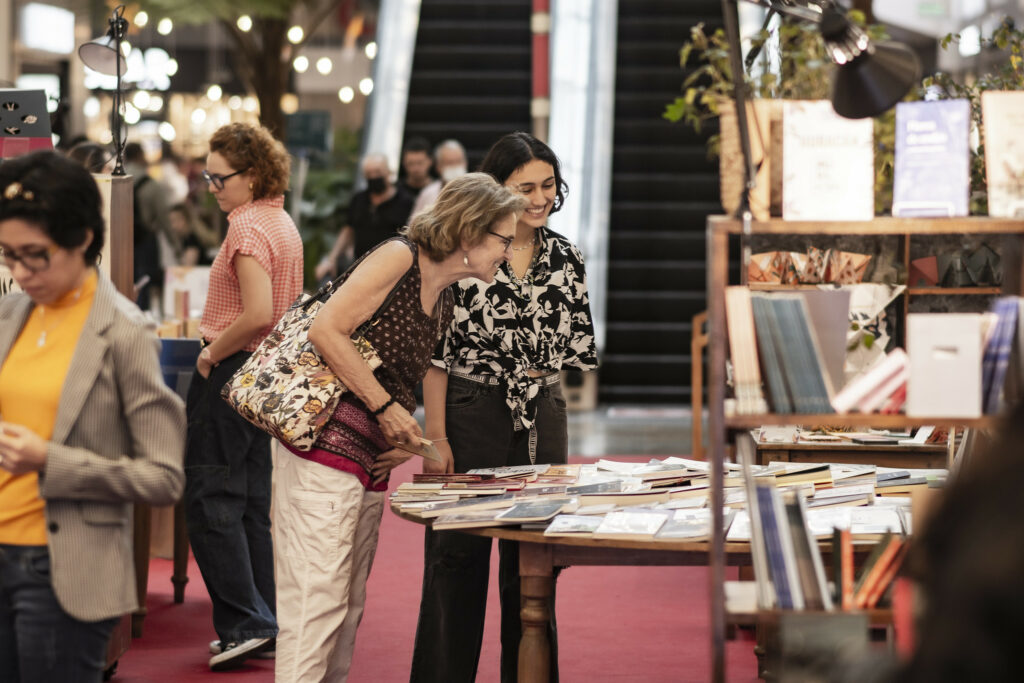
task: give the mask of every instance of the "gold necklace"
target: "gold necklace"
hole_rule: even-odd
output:
[[[512,247],[512,251],[524,251],[533,248],[535,245],[535,240],[536,239],[532,238],[527,245],[520,247]]]

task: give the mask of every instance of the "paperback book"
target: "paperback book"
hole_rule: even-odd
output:
[[[895,133],[893,215],[902,217],[939,216],[967,216],[969,208],[968,204],[970,185],[970,103],[963,99],[936,101],[904,102],[896,104]]]

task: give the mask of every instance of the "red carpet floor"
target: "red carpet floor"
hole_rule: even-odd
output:
[[[563,682],[596,681],[659,683],[709,680],[708,574],[705,568],[621,567],[571,567],[559,578],[557,613],[559,627],[560,671]],[[211,627],[209,602],[196,565],[190,564],[185,604],[174,605],[170,581],[171,561],[155,559],[151,562],[148,607],[143,634],[120,660],[114,681],[137,683],[209,681],[267,683],[273,680],[273,661],[251,660],[243,669],[215,674],[207,669],[207,643],[216,637]],[[404,521],[385,510],[378,551],[369,583],[367,610],[360,628],[350,681],[354,683],[397,683],[408,680],[422,574],[422,528]],[[498,681],[498,609],[495,589],[497,551],[492,554],[492,580],[484,642],[477,681],[484,683]],[[752,641],[744,640],[727,643],[728,681],[757,681]],[[411,461],[397,470],[391,486],[409,480],[420,463]]]

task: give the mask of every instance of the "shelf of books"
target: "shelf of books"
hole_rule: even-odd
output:
[[[749,222],[747,233],[741,220],[716,215],[707,221],[708,362],[710,504],[713,530],[710,546],[713,679],[724,680],[725,627],[785,611],[863,616],[865,625],[892,619],[892,610],[878,608],[893,598],[895,579],[911,528],[909,505],[892,500],[935,485],[946,471],[923,470],[897,473],[865,462],[864,481],[837,481],[846,475],[835,466],[782,463],[755,466],[754,443],[746,433],[765,424],[814,427],[829,439],[842,432],[888,431],[905,433],[888,442],[910,445],[909,431],[997,428],[1004,383],[1013,380],[1009,366],[1024,363],[1015,347],[1024,345],[1024,305],[1019,297],[997,297],[989,313],[912,313],[906,317],[906,348],[882,349],[858,376],[847,375],[848,332],[851,327],[849,293],[839,288],[755,284],[729,286],[729,237],[743,234],[902,235],[1024,235],[1024,220],[1004,218],[876,218],[872,220],[804,221],[765,220]],[[742,587],[724,585],[728,543],[739,535],[738,525],[749,530],[751,560],[757,581]],[[999,295],[997,287],[917,287],[909,289],[910,296]],[[859,547],[857,568],[839,536],[831,538],[832,529],[856,526],[879,532],[851,539]],[[744,465],[726,462],[727,445],[734,440]],[[738,496],[744,500],[743,517],[729,517]],[[739,608],[738,595],[747,596],[746,607]],[[727,395],[727,359],[732,363]]]

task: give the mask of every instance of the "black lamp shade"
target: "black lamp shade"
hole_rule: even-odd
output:
[[[883,113],[900,101],[920,78],[920,64],[914,52],[903,45],[890,42],[874,42],[871,47],[847,64],[836,67],[833,79],[832,102],[835,111],[844,117],[853,119],[871,117]]]
[[[121,76],[127,72],[127,63],[123,54],[119,54],[112,36],[108,35],[81,45],[78,50],[79,56],[84,64],[94,71],[109,75],[117,75],[117,64],[119,56]]]

